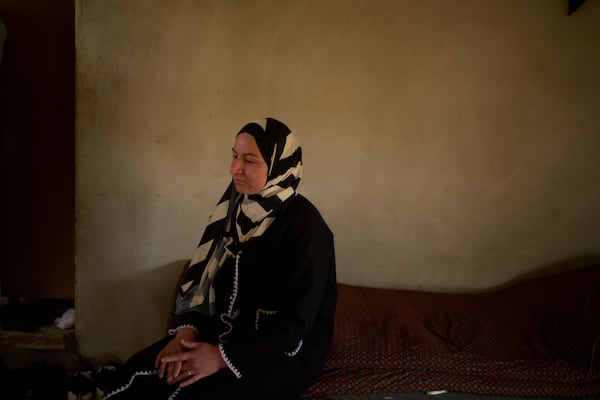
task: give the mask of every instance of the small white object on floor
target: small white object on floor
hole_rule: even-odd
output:
[[[54,322],[59,328],[64,330],[73,328],[74,327],[75,317],[75,312],[74,308],[70,308],[63,313],[61,317],[56,318]]]
[[[447,391],[445,390],[433,390],[425,392],[427,393],[425,394],[429,395],[438,395],[447,393]]]

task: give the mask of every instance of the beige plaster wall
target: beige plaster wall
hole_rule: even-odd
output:
[[[300,188],[320,209],[336,235],[339,281],[347,283],[428,290],[479,290],[503,284],[545,266],[600,254],[600,186],[597,179],[600,168],[600,2],[588,2],[572,16],[567,16],[566,1],[478,0],[445,1],[355,0],[105,1],[77,0],[76,5],[77,85],[77,182],[76,285],[77,331],[82,354],[95,359],[120,358],[163,335],[176,279],[183,259],[190,257],[210,211],[229,180],[228,168],[233,135],[242,124],[261,116],[273,116],[286,122],[301,140],[305,153],[305,175]]]

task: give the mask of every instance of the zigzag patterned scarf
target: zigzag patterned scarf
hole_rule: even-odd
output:
[[[268,167],[267,181],[264,188],[258,193],[253,195],[240,195],[235,189],[234,184],[230,183],[209,220],[196,251],[182,281],[176,303],[176,314],[180,315],[191,310],[200,312],[206,315],[212,315],[217,312],[215,291],[212,284],[215,277],[227,258],[236,255],[240,244],[248,242],[253,239],[262,236],[284,208],[285,204],[295,196],[302,175],[302,151],[295,137],[286,125],[270,117],[252,122],[244,126],[238,133],[247,133],[253,136]]]

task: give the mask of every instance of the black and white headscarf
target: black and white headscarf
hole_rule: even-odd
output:
[[[247,133],[254,137],[262,156],[268,166],[267,181],[265,186],[259,193],[251,195],[238,194],[232,181],[211,216],[180,287],[176,304],[176,314],[180,315],[190,310],[199,311],[206,315],[216,314],[215,294],[212,285],[213,279],[228,257],[235,256],[240,245],[261,236],[282,211],[285,204],[294,197],[302,175],[302,151],[295,137],[287,126],[280,121],[270,118],[265,118],[246,124],[238,133]]]

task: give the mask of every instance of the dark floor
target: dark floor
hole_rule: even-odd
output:
[[[9,368],[4,365],[0,365],[0,397],[4,400],[38,399],[57,400],[63,400],[67,399],[69,379],[70,378],[64,367],[57,365],[49,365],[44,362],[35,362],[31,366],[13,369]]]
[[[55,319],[61,317],[64,311],[73,306],[73,302],[68,300],[53,300],[9,299],[3,298],[0,307],[0,400],[39,399],[67,399],[68,388],[73,379],[73,375],[82,367],[82,361],[77,351],[74,329],[61,329],[54,324]]]

